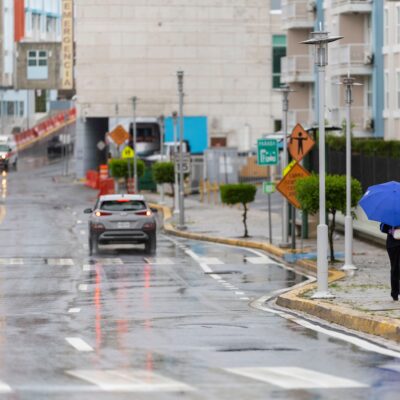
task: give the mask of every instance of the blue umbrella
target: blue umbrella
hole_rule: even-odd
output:
[[[370,186],[360,201],[359,204],[365,212],[368,218],[368,219],[384,223],[391,226],[400,226],[400,182],[391,181],[386,183]]]

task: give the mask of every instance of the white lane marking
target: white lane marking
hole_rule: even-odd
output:
[[[200,257],[195,253],[191,250],[185,250],[186,254],[187,254],[191,257],[196,261],[197,261],[200,266],[203,270],[204,272],[209,274],[213,272],[213,271],[207,264],[202,262]]]
[[[1,381],[0,382],[0,393],[12,393],[13,391],[11,387],[7,384]]]
[[[247,301],[251,299],[248,297],[241,297],[240,300],[246,300]]]
[[[256,380],[264,382],[286,389],[306,389],[323,388],[327,389],[332,388],[363,388],[368,387],[368,385],[352,380],[338,377],[318,372],[312,370],[294,367],[256,367],[254,368],[231,368],[226,370],[232,373]]]
[[[79,308],[70,308],[68,311],[68,313],[78,313],[82,310]]]
[[[237,295],[245,295],[245,292],[237,291],[234,293]]]
[[[400,358],[400,352],[383,347],[357,337],[340,332],[333,331],[290,314],[283,311],[273,309],[264,305],[270,298],[270,296],[265,296],[252,302],[251,306],[257,309],[271,313],[279,316],[306,328],[316,332],[319,332],[326,335],[357,346],[367,351],[373,352],[391,357]],[[308,283],[306,282],[302,284]]]
[[[258,265],[263,264],[277,264],[277,262],[268,257],[264,256],[256,257],[246,257],[245,259],[252,264]]]
[[[48,265],[59,266],[72,266],[74,265],[74,261],[72,259],[66,258],[62,258],[58,259],[54,258],[50,258],[46,260]]]
[[[223,262],[217,258],[213,257],[201,257],[199,258],[200,262],[207,264],[222,265],[225,263]]]
[[[123,263],[123,261],[119,258],[101,258],[103,259],[98,259],[98,262],[104,265],[122,265]]]
[[[98,386],[101,390],[109,392],[150,392],[163,391],[167,392],[186,391],[192,391],[195,389],[188,385],[163,376],[152,371],[144,370],[127,370],[70,370],[66,371],[67,374],[86,381]]]
[[[144,258],[144,260],[147,264],[156,265],[172,265],[175,263],[169,258],[163,258],[159,257],[161,258]]]
[[[84,222],[80,220],[77,220],[76,222],[77,224],[81,224]]]
[[[88,285],[86,284],[81,284],[78,286],[78,290],[81,291],[87,291],[88,289]]]
[[[93,269],[92,265],[88,264],[84,264],[86,265],[83,265],[83,271],[87,272],[92,270]]]
[[[218,281],[222,282],[222,279],[219,275],[215,274],[209,274],[209,276],[216,280],[220,280]]]
[[[22,265],[24,264],[24,260],[20,258],[0,258],[0,265]]]
[[[82,339],[77,337],[68,337],[64,339],[73,347],[77,350],[81,352],[89,352],[93,351],[93,348]]]
[[[386,364],[382,365],[378,368],[392,370],[392,371],[399,372],[400,374],[400,365],[396,364]]]
[[[80,230],[80,234],[83,235],[87,234],[86,233],[86,230]]]

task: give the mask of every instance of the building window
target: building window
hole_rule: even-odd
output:
[[[372,80],[371,78],[367,78],[367,86],[366,84],[367,90],[367,105],[370,109],[372,106],[373,99],[372,92],[373,94],[372,85]]]
[[[396,70],[396,89],[397,105],[396,103],[397,109],[400,109],[400,70]]]
[[[384,45],[388,45],[389,41],[389,22],[388,13],[388,9],[385,9],[384,12]]]
[[[24,103],[25,102],[21,101],[19,103],[19,116],[22,117],[24,116]]]
[[[27,78],[30,80],[37,80],[48,79],[48,55],[47,51],[41,50],[29,50],[27,60]]]
[[[273,80],[272,84],[273,88],[279,88],[281,84],[281,58],[286,56],[286,35],[273,35],[273,39],[272,42],[273,46],[272,51],[272,64],[273,72],[272,70]]]
[[[7,103],[7,116],[14,116],[15,114],[15,105],[13,101],[9,101],[5,103]]]
[[[281,13],[282,8],[281,5],[281,0],[271,0],[271,7],[270,9],[271,13]]]
[[[389,73],[387,72],[385,72],[384,77],[384,85],[385,99],[385,103],[384,107],[385,109],[389,109]]]

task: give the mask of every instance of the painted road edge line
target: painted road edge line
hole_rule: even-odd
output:
[[[78,337],[68,337],[64,339],[73,347],[77,350],[81,352],[90,352],[94,351],[94,349],[82,339]]]

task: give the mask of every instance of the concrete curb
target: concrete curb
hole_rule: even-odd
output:
[[[280,306],[285,308],[303,312],[308,314],[359,332],[370,334],[382,337],[393,341],[400,342],[400,321],[386,317],[372,316],[364,312],[358,311],[348,307],[333,304],[331,300],[313,300],[305,298],[308,293],[316,288],[316,284],[314,283],[300,288],[291,290],[278,296],[276,303]],[[173,215],[168,207],[155,204],[150,205],[162,211],[164,218],[164,230],[168,233],[185,238],[244,247],[259,249],[263,250],[278,257],[283,258],[288,252],[270,244],[244,240],[215,237],[211,236],[177,230],[169,221]],[[315,262],[308,260],[298,260],[294,264],[298,270],[315,276],[317,271],[317,267]],[[329,269],[329,283],[346,278],[346,272]]]

